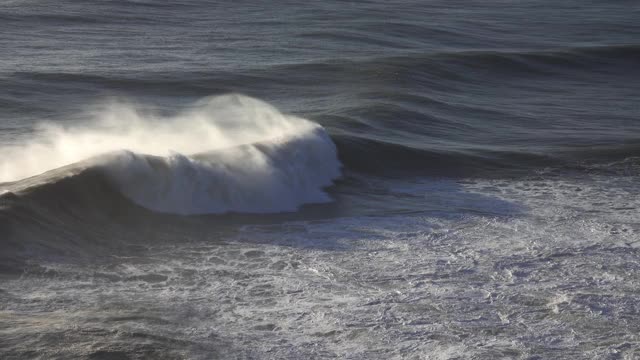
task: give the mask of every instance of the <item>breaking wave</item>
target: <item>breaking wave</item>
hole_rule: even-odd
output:
[[[19,148],[2,149],[7,156],[1,166],[0,180],[5,181],[4,192],[24,193],[35,187],[45,187],[69,177],[79,177],[89,169],[98,170],[107,181],[133,202],[152,211],[185,215],[234,212],[261,213],[293,211],[303,204],[328,202],[330,198],[324,191],[341,173],[335,145],[321,126],[305,119],[283,114],[273,107],[261,101],[241,95],[225,95],[201,100],[190,110],[172,118],[164,118],[142,113],[132,106],[114,105],[91,126],[83,128],[64,128],[45,126],[40,140]],[[95,199],[98,206],[102,200]]]

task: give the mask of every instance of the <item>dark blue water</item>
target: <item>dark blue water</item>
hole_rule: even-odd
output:
[[[638,181],[640,166],[640,5],[634,1],[326,1],[321,3],[234,1],[67,1],[5,1],[0,6],[0,349],[1,357],[50,359],[227,358],[584,358],[631,359],[640,354],[637,304],[640,236]]]

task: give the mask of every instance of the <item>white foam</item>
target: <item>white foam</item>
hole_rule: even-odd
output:
[[[142,114],[133,107],[115,104],[96,121],[82,128],[66,129],[46,124],[46,136],[41,140],[19,148],[2,149],[5,156],[0,166],[0,182],[20,179],[94,156],[109,153],[97,158],[124,194],[140,205],[156,211],[185,214],[220,213],[232,211],[243,212],[270,212],[291,211],[306,203],[326,202],[330,200],[323,189],[341,174],[335,146],[322,127],[307,120],[283,114],[273,107],[261,101],[241,95],[227,95],[205,99],[197,103],[193,109],[171,118],[164,118]]]
[[[215,152],[195,158],[176,153],[161,159],[152,159],[130,152],[120,152],[110,156],[107,167],[108,172],[116,181],[124,194],[140,205],[156,211],[183,214],[238,212],[261,213],[291,211],[306,203],[321,203],[331,200],[322,189],[331,184],[333,179],[339,176],[340,168],[333,143],[319,126],[308,131],[268,142],[237,147],[229,151]]]

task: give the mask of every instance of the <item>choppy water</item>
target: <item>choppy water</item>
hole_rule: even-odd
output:
[[[640,355],[640,224],[639,220],[640,132],[640,7],[633,1],[416,2],[331,1],[320,4],[236,2],[68,1],[6,1],[0,5],[0,234],[0,354],[2,358],[175,359],[245,358],[462,359],[519,358],[632,359]]]

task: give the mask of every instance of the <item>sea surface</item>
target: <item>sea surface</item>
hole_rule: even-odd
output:
[[[630,0],[416,1],[249,1],[5,0],[0,3],[0,359],[640,359],[640,2]]]

